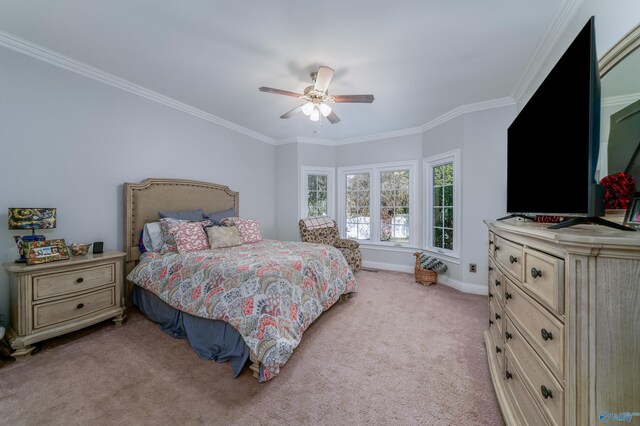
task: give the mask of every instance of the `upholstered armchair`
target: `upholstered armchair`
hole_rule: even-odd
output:
[[[324,216],[304,218],[299,221],[300,237],[303,242],[317,243],[330,245],[339,249],[342,253],[351,269],[354,273],[361,270],[361,256],[358,241],[346,239],[340,239],[339,230],[335,221],[328,217]]]

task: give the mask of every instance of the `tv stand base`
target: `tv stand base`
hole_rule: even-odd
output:
[[[593,224],[600,225],[626,231],[635,231],[635,229],[613,222],[603,219],[599,217],[575,217],[553,225],[548,227],[547,229],[557,229],[583,224]]]
[[[498,221],[507,220],[505,219],[515,218],[517,217],[534,221],[535,220],[531,217],[524,214],[512,214],[496,219]]]

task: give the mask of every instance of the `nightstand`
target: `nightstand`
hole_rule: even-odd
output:
[[[100,254],[88,254],[84,256],[72,256],[70,260],[28,266],[24,264],[8,263],[2,265],[10,273],[10,324],[7,333],[11,346],[15,351],[12,355],[18,362],[26,359],[34,349],[34,343],[80,329],[111,318],[119,326],[123,323],[125,309],[122,290],[123,278],[123,252],[110,251]]]

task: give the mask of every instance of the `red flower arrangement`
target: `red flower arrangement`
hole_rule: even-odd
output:
[[[620,172],[605,177],[599,182],[605,189],[605,208],[610,209],[626,209],[635,192],[635,181],[627,172]]]

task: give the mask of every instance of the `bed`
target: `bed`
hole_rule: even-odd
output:
[[[252,374],[262,383],[275,377],[299,343],[306,328],[340,299],[345,300],[358,289],[355,279],[340,251],[327,245],[266,240],[235,247],[180,254],[176,252],[141,254],[138,243],[144,223],[158,221],[158,211],[182,211],[198,209],[217,211],[233,208],[239,213],[239,194],[222,185],[187,180],[165,179],[147,179],[140,183],[125,183],[124,188],[127,292],[132,303],[151,320],[160,324],[163,331],[175,337],[188,338],[193,349],[201,358],[230,361],[236,377],[250,358]]]

